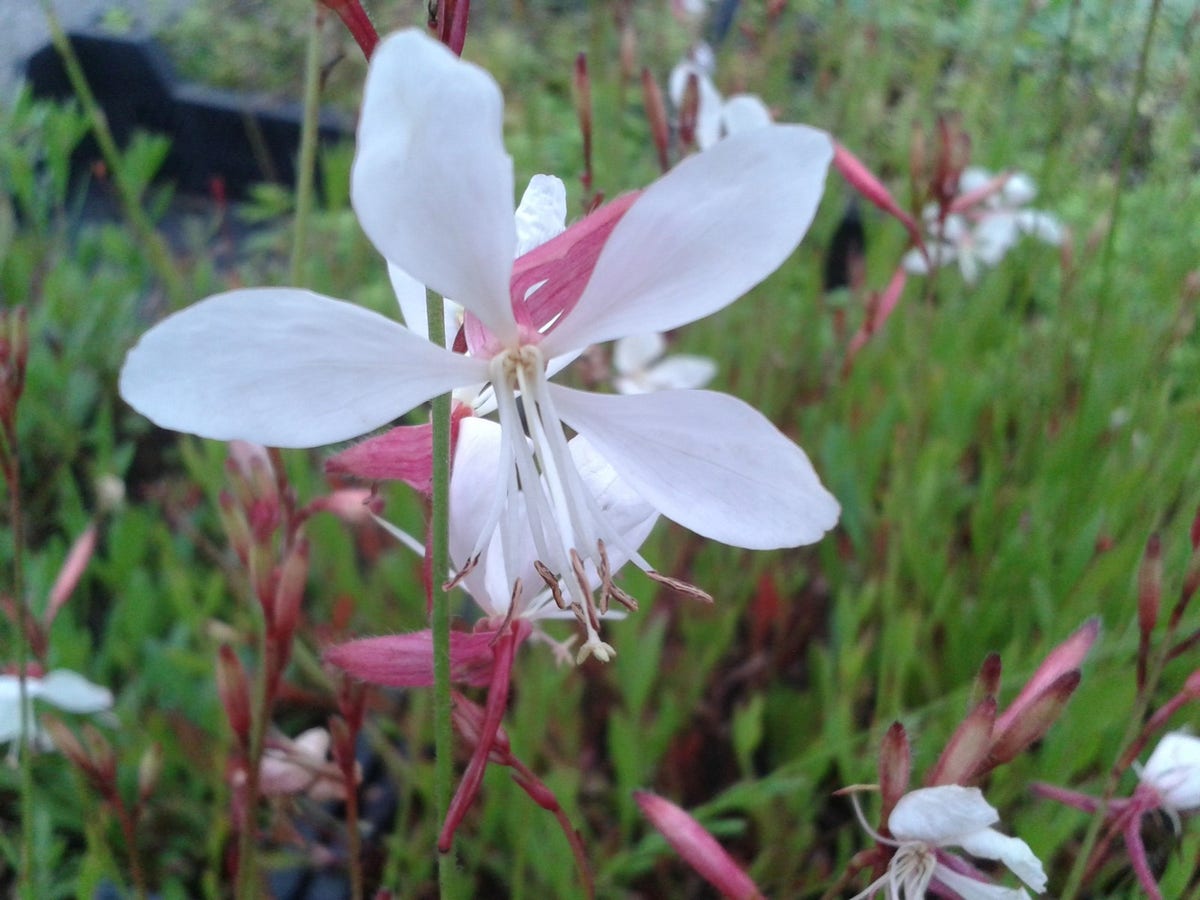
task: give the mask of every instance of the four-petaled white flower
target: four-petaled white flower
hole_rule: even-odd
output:
[[[126,401],[161,426],[222,440],[237,438],[271,446],[310,447],[346,440],[380,427],[440,393],[488,381],[496,397],[501,436],[480,530],[453,561],[464,572],[486,551],[499,527],[505,560],[519,566],[520,554],[508,548],[531,542],[538,575],[572,608],[593,611],[592,590],[607,591],[616,550],[649,572],[649,565],[627,546],[581,477],[563,428],[569,425],[650,507],[704,536],[755,550],[816,542],[837,520],[838,504],[821,485],[805,453],[745,402],[703,390],[633,396],[591,394],[548,383],[547,362],[626,334],[667,330],[713,313],[758,284],[788,257],[808,228],[819,200],[833,148],[826,134],[799,126],[769,126],[738,134],[680,164],[621,210],[578,295],[549,321],[540,322],[528,311],[547,287],[514,279],[513,165],[502,144],[503,100],[491,77],[416,30],[394,34],[376,48],[368,74],[352,175],[352,201],[365,232],[389,263],[467,310],[463,330],[471,353],[452,353],[385,317],[347,303],[293,288],[236,290],[206,299],[151,328],[127,357],[119,386]],[[584,654],[611,655],[586,613]],[[514,589],[519,575],[508,567],[505,581]],[[595,571],[598,584],[579,574]]]
[[[888,900],[918,900],[925,897],[933,882],[967,900],[1015,900],[1029,897],[1025,889],[994,885],[966,873],[973,871],[966,862],[944,851],[945,847],[960,847],[974,857],[1001,861],[1034,891],[1040,893],[1045,890],[1047,879],[1041,863],[1024,841],[1003,834],[990,827],[1000,820],[997,811],[987,803],[979,789],[950,784],[914,790],[904,795],[892,810],[887,823],[891,839],[873,831],[863,818],[856,800],[854,806],[865,829],[879,842],[896,848],[885,874],[853,899],[869,898],[886,887]]]
[[[677,110],[683,105],[689,81],[694,75],[697,86],[697,103],[695,133],[696,144],[703,150],[712,146],[724,137],[771,124],[772,117],[769,109],[759,97],[749,94],[737,94],[724,99],[711,80],[712,52],[704,43],[692,51],[691,57],[680,62],[671,72],[668,82],[668,93]]]
[[[928,274],[931,262],[934,268],[957,262],[964,280],[969,283],[977,282],[983,268],[997,265],[1022,236],[1029,235],[1056,247],[1065,239],[1065,230],[1058,218],[1049,213],[1027,208],[1037,193],[1032,180],[1025,174],[1017,172],[996,176],[979,167],[965,169],[960,176],[957,195],[945,211],[932,204],[923,211],[928,259],[918,250],[908,251],[903,260],[904,269],[914,274]]]
[[[70,670],[60,669],[41,675],[28,674],[25,680],[25,693],[28,706],[26,717],[30,730],[27,741],[30,745],[45,749],[53,747],[50,737],[37,725],[33,704],[35,700],[49,704],[67,712],[86,714],[102,712],[112,707],[113,695],[108,689],[92,683],[82,676]],[[19,678],[16,674],[0,674],[0,743],[18,741],[22,736],[22,713]]]
[[[674,354],[664,357],[666,342],[662,334],[654,333],[627,336],[615,342],[612,355],[614,372],[613,387],[622,394],[635,394],[674,389],[694,389],[704,387],[717,372],[716,362],[707,357],[685,354]]]

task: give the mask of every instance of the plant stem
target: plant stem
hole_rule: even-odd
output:
[[[428,551],[431,555],[432,626],[434,649],[434,667],[435,805],[438,823],[445,821],[452,792],[453,770],[453,738],[451,711],[449,637],[449,599],[444,587],[448,577],[450,442],[450,395],[443,395],[433,400],[432,419],[432,474],[431,539]],[[442,346],[446,344],[443,299],[430,293],[428,303],[428,333],[431,341]],[[440,890],[443,898],[454,897],[455,859],[452,849],[439,855],[438,865]]]
[[[303,273],[309,221],[312,207],[316,153],[318,140],[318,121],[319,115],[321,39],[325,16],[325,8],[315,5],[306,48],[302,130],[297,170],[293,239],[288,283],[298,286],[304,283]]]
[[[40,0],[53,44],[62,60],[73,91],[85,112],[105,163],[112,175],[124,214],[162,282],[170,300],[175,304],[182,302],[186,295],[186,286],[176,267],[168,247],[153,225],[141,204],[140,197],[128,175],[123,156],[108,126],[106,117],[91,91],[75,52],[63,29],[50,0]]]

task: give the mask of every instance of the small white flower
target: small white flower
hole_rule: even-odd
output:
[[[37,725],[33,702],[37,700],[49,704],[67,712],[88,714],[101,712],[112,708],[113,696],[108,689],[94,684],[73,671],[60,669],[41,676],[28,675],[25,680],[26,696],[28,707],[26,719],[30,726],[29,744],[46,750],[53,746],[48,735]],[[22,717],[19,677],[14,674],[2,674],[0,678],[0,743],[20,740],[22,734]]]
[[[1177,730],[1164,735],[1139,773],[1141,782],[1154,788],[1166,808],[1177,813],[1200,808],[1200,738]]]
[[[1045,890],[1047,879],[1040,861],[1023,840],[1002,834],[991,827],[1000,820],[997,811],[987,803],[979,789],[952,785],[945,785],[912,790],[899,800],[889,816],[888,825],[892,838],[886,838],[874,832],[859,815],[863,825],[878,842],[897,847],[886,873],[853,900],[870,897],[886,886],[889,900],[915,900],[925,897],[931,883],[936,882],[967,900],[1015,900],[1029,897],[1025,890],[994,885],[969,876],[951,867],[946,860],[954,858],[943,849],[958,846],[975,857],[1000,861],[1034,891],[1040,893]]]
[[[616,371],[613,384],[618,392],[624,394],[637,394],[670,389],[696,389],[705,386],[716,373],[717,367],[713,359],[695,355],[677,354],[664,357],[666,342],[661,334],[655,332],[625,337],[615,342],[613,350],[613,365]]]

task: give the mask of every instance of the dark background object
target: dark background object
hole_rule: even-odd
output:
[[[230,199],[243,199],[253,184],[266,181],[293,186],[303,111],[298,104],[281,105],[256,96],[180,82],[161,48],[150,39],[78,31],[68,36],[91,88],[107,118],[114,137],[123,146],[137,129],[166,135],[172,145],[159,177],[173,182],[184,192],[208,195],[218,180]],[[52,45],[35,52],[26,65],[26,76],[35,97],[65,99],[74,96],[64,65]],[[318,138],[325,144],[350,139],[354,127],[347,119],[326,112],[321,115]],[[72,157],[75,171],[86,171],[101,155],[93,139],[87,139]]]

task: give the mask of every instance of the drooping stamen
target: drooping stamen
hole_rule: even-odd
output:
[[[714,598],[704,590],[683,580],[664,575],[654,570],[647,570],[645,574],[653,580],[666,586],[692,599],[710,604],[714,603]]]

